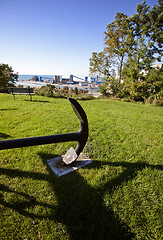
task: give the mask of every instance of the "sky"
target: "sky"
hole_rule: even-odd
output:
[[[113,21],[117,12],[122,12],[131,17],[136,11],[137,2],[141,4],[142,0],[0,0],[0,63],[10,64],[14,71],[20,74],[39,75],[68,75],[72,74],[78,76],[89,76],[89,58],[91,58],[93,52],[99,52],[103,50],[104,46],[104,31],[106,30],[106,26]],[[146,0],[147,5],[152,6],[158,3],[158,0]]]

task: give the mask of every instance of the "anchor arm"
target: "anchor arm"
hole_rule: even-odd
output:
[[[78,156],[79,156],[83,149],[87,141],[88,137],[88,124],[87,117],[85,112],[81,106],[75,99],[71,98],[69,98],[70,103],[71,101],[72,107],[76,115],[80,121],[80,128],[78,132],[79,136],[78,141],[78,143],[75,150]]]

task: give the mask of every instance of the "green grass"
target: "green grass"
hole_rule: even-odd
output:
[[[89,128],[89,138],[84,151],[93,160],[92,164],[57,179],[48,167],[45,161],[57,155],[64,154],[71,146],[75,147],[75,143],[62,143],[6,150],[0,150],[0,157],[1,187],[0,200],[1,218],[0,239],[63,239],[97,240],[136,239],[161,240],[163,235],[162,225],[162,202],[163,194],[162,157],[163,109],[159,107],[102,99],[93,100],[80,102],[88,116]],[[56,134],[76,131],[79,127],[79,122],[74,113],[68,100],[34,96],[32,103],[27,96],[16,96],[15,102],[10,95],[0,93],[0,140]]]

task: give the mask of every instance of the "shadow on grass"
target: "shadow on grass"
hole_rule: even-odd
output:
[[[0,131],[0,138],[5,139],[9,138],[10,137],[12,136],[4,133],[1,133]]]
[[[0,204],[1,204],[5,207],[10,208],[18,212],[24,216],[29,217],[33,219],[37,219],[35,218],[42,219],[53,219],[50,214],[49,216],[46,215],[37,215],[33,213],[27,211],[26,209],[32,207],[36,206],[40,206],[53,210],[56,208],[53,205],[47,204],[43,202],[39,202],[31,195],[21,192],[13,190],[7,186],[3,184],[0,184],[0,187],[1,191],[6,192],[14,193],[16,197],[17,196],[20,196],[25,198],[25,201],[20,201],[18,200],[14,203],[9,203],[4,200],[4,198],[3,194],[0,194]],[[18,174],[19,176],[19,173]],[[30,176],[30,173],[29,174]],[[17,177],[17,174],[16,175]]]
[[[152,165],[144,163],[136,163],[118,162],[114,163],[110,162],[95,162],[88,166],[89,169],[94,168],[98,169],[105,165],[114,166],[123,166],[125,169],[118,177],[108,180],[108,182],[98,188],[91,187],[84,178],[80,175],[78,171],[74,171],[74,172],[58,178],[53,174],[46,163],[46,159],[51,159],[54,155],[39,153],[39,154],[43,161],[47,166],[50,174],[23,171],[11,169],[0,168],[0,173],[13,177],[31,178],[32,179],[48,181],[53,190],[58,202],[58,205],[51,205],[37,200],[32,196],[25,193],[16,191],[4,185],[1,186],[2,191],[11,192],[24,197],[26,201],[17,201],[16,203],[12,203],[5,202],[2,194],[0,202],[3,206],[15,210],[25,216],[30,217],[33,219],[48,219],[63,223],[66,226],[72,240],[81,239],[81,240],[86,239],[90,240],[98,239],[102,240],[130,239],[135,236],[131,232],[128,226],[125,225],[113,211],[112,207],[106,207],[102,197],[106,190],[112,193],[116,187],[133,178],[138,174],[136,173],[146,167],[161,169],[162,171],[163,167],[159,165]],[[45,208],[50,209],[50,215],[41,215],[28,212],[26,208],[38,205],[40,205]]]
[[[17,108],[9,108],[7,109],[0,109],[0,111],[9,111],[7,110],[11,111],[9,110],[13,111],[11,110],[17,110]]]
[[[29,102],[33,103],[31,102],[40,103],[53,103],[47,100],[36,100],[32,99],[32,102],[29,98],[29,100],[25,99],[24,101]]]
[[[110,193],[113,192],[116,186],[119,186],[126,182],[126,183],[136,177],[139,171],[141,171],[145,168],[149,168],[154,169],[163,170],[163,165],[154,165],[143,162],[132,163],[126,162],[105,162],[100,162],[96,161],[97,167],[95,168],[100,168],[105,165],[108,165],[112,167],[120,167],[118,166],[124,167],[124,169],[122,173],[117,177],[109,180],[106,184],[101,187],[100,190],[101,195],[103,195],[107,189],[108,192],[108,189]]]

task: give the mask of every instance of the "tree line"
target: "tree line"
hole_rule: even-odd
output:
[[[100,88],[101,93],[106,96],[108,95],[116,96],[120,98],[125,98],[132,99],[136,101],[144,101],[148,99],[157,99],[161,101],[163,93],[163,77],[162,68],[155,69],[151,66],[155,62],[161,62],[162,54],[163,32],[162,33],[163,23],[163,0],[159,0],[157,5],[154,5],[151,9],[144,0],[141,4],[137,4],[136,13],[130,17],[123,13],[119,12],[116,15],[114,21],[108,24],[104,33],[104,48],[102,52],[93,52],[90,61],[90,73],[104,76],[104,82]]]

